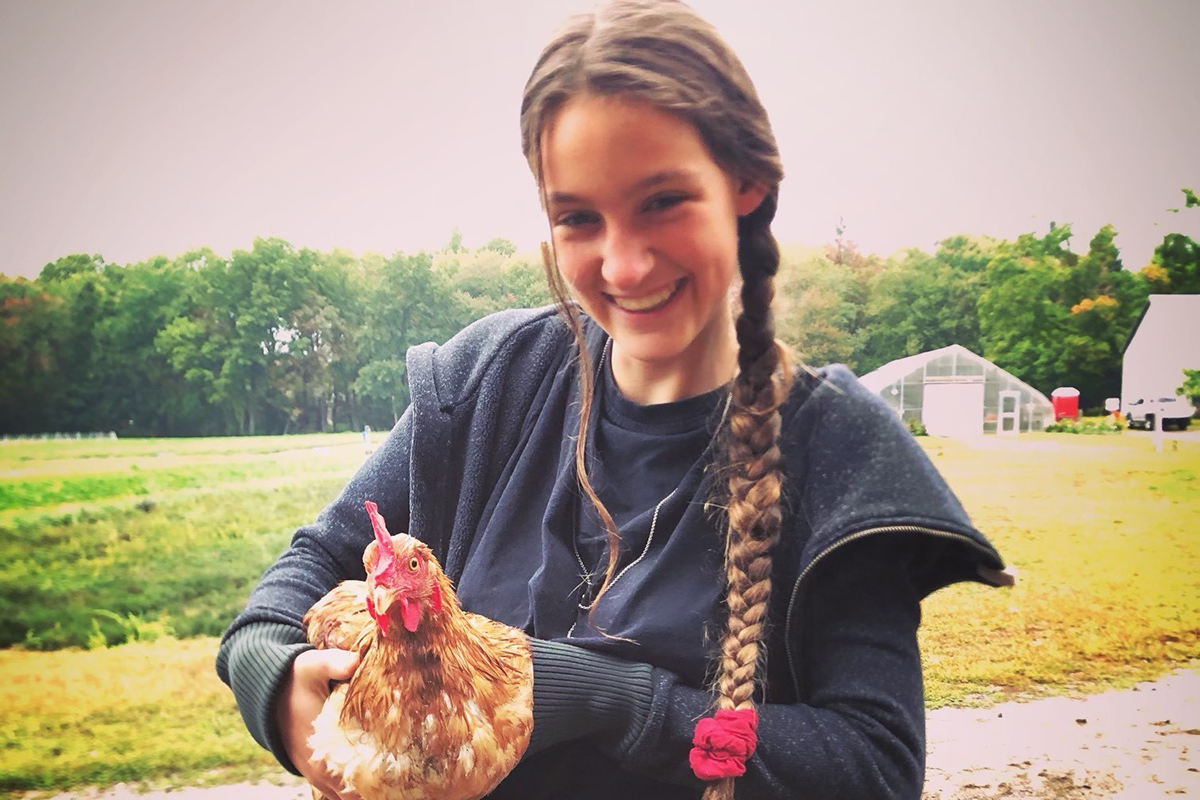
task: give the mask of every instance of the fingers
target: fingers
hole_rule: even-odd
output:
[[[333,649],[309,650],[297,657],[293,667],[293,673],[298,683],[315,690],[324,687],[324,693],[328,695],[328,684],[332,681],[346,681],[351,678],[358,664],[359,655],[352,651]]]
[[[313,760],[313,754],[308,741],[314,730],[314,722],[329,696],[331,681],[348,681],[358,666],[358,655],[350,651],[331,649],[306,651],[296,658],[291,672],[277,699],[276,719],[284,745],[295,767],[313,786],[330,800],[362,800],[357,793],[345,790],[340,779],[329,772],[323,762]]]
[[[329,800],[362,800],[361,796],[356,792],[344,788],[341,779],[326,770],[322,763],[309,761],[305,768],[296,763],[298,768],[312,786],[319,791]]]
[[[328,786],[320,786],[314,783],[310,779],[310,784],[328,800],[362,800],[361,796],[356,792],[345,790],[339,792],[335,789],[341,785],[334,781]]]

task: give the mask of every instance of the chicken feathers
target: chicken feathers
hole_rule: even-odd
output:
[[[363,552],[367,581],[344,581],[315,604],[304,617],[308,640],[319,648],[340,648],[359,652],[360,664],[349,682],[336,686],[315,722],[309,742],[317,759],[366,800],[471,800],[485,796],[513,769],[526,749],[532,729],[532,661],[529,643],[523,632],[461,609],[452,586],[427,546],[407,534],[389,535],[373,503],[366,502],[377,537]]]

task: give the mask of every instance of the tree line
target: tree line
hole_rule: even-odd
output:
[[[0,433],[114,430],[120,435],[216,435],[306,432],[390,427],[409,401],[404,358],[407,347],[426,341],[442,342],[471,321],[503,308],[537,306],[549,302],[542,265],[500,237],[475,250],[464,248],[457,231],[440,251],[385,255],[299,249],[280,239],[261,239],[225,258],[206,248],[125,265],[106,263],[100,255],[68,255],[46,266],[35,280],[0,276]],[[835,244],[820,249],[785,248],[777,281],[777,331],[808,364],[843,362],[862,374],[891,360],[957,342],[1046,392],[1065,384],[1080,389],[1084,407],[1095,408],[1119,392],[1122,347],[1150,293],[1200,293],[1200,244],[1183,234],[1167,234],[1147,266],[1136,272],[1123,268],[1111,224],[1097,232],[1082,256],[1070,250],[1071,227],[1053,225],[1046,235],[1024,234],[1011,241],[963,235],[942,240],[933,254],[915,248],[886,258],[860,253],[840,228]]]
[[[1105,398],[1120,395],[1123,348],[1151,293],[1200,293],[1200,244],[1183,234],[1168,234],[1154,252],[1151,262],[1138,271],[1125,269],[1114,241],[1116,229],[1106,224],[1092,238],[1082,256],[1070,250],[1071,226],[1053,224],[1046,235],[1022,234],[1012,241],[956,235],[941,241],[933,254],[914,248],[886,259],[861,255],[852,245],[838,244],[784,272],[782,337],[813,364],[842,360],[862,375],[894,359],[957,343],[985,357],[1047,395],[1059,385],[1079,388],[1084,409],[1101,414]]]

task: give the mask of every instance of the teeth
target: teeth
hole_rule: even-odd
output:
[[[665,303],[675,292],[680,284],[676,283],[655,294],[637,298],[612,298],[615,304],[624,310],[633,311],[644,311]]]

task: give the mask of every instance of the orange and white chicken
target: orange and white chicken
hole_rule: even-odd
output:
[[[532,659],[528,639],[521,631],[462,610],[450,582],[427,545],[406,534],[390,535],[374,502],[365,502],[377,538],[364,549],[365,581],[343,581],[312,607],[304,617],[308,640],[319,648],[338,648],[358,651],[361,660],[351,681],[336,686],[316,720],[309,742],[317,759],[365,800],[468,800],[485,796],[513,769],[528,745],[532,729]]]

